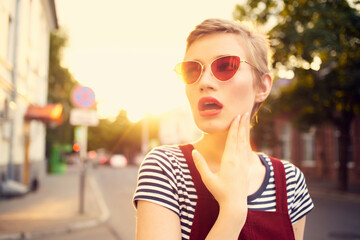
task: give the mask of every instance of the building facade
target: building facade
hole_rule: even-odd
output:
[[[46,168],[45,149],[46,123],[40,118],[33,115],[37,107],[41,108],[47,105],[48,74],[49,60],[49,46],[50,32],[58,27],[54,0],[0,0],[0,7],[0,170],[1,182],[10,179],[29,185],[35,184],[44,173]]]
[[[339,131],[333,126],[327,125],[316,128],[312,128],[307,132],[302,132],[291,126],[288,116],[277,116],[274,122],[274,128],[275,142],[271,148],[272,155],[279,158],[289,160],[300,168],[308,178],[336,182],[337,180],[339,164]],[[348,179],[350,184],[360,184],[360,115],[353,120],[351,127],[351,145],[348,146],[349,160],[347,165],[348,171]]]

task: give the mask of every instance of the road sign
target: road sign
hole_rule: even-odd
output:
[[[73,108],[70,113],[70,124],[74,125],[75,126],[97,126],[99,122],[99,119],[98,119],[96,110],[79,108]]]
[[[94,92],[91,88],[83,86],[77,86],[72,90],[71,99],[71,100],[74,106],[80,108],[90,108],[95,106],[95,96]]]

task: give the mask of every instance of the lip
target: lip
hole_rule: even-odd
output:
[[[221,113],[222,111],[223,105],[215,98],[210,96],[206,96],[201,98],[198,103],[198,108],[200,116],[204,117],[208,117],[215,116]],[[204,109],[204,105],[209,103],[215,104],[220,107],[217,108],[211,109]]]

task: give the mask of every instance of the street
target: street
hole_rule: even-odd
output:
[[[46,236],[46,238],[39,240],[97,240],[101,239],[106,240],[135,240],[135,234],[136,212],[131,202],[133,193],[136,185],[137,167],[129,167],[122,169],[118,169],[107,167],[100,167],[88,170],[89,174],[94,174],[96,180],[99,186],[110,212],[110,219],[106,223],[96,227],[74,232],[68,234],[64,234],[51,236]]]
[[[314,193],[312,197],[315,207],[312,212],[307,216],[305,236],[304,239],[315,240],[360,240],[360,198],[356,201],[346,201],[338,199],[334,199],[323,196],[317,196]]]
[[[54,240],[70,240],[74,239],[81,240],[96,240],[100,239],[109,240],[135,240],[135,224],[136,212],[131,201],[136,183],[137,167],[129,167],[122,169],[117,169],[106,167],[100,167],[90,170],[95,177],[111,214],[109,221],[97,227],[67,234],[51,236],[45,239]],[[343,199],[339,197],[336,199],[314,193],[312,196],[315,206],[314,210],[308,215],[307,220],[304,240],[360,240],[360,199],[351,201]]]

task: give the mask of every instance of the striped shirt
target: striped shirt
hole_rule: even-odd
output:
[[[182,239],[189,239],[197,200],[197,196],[195,187],[185,158],[179,146],[162,146],[153,149],[146,157],[142,163],[139,170],[137,186],[133,200],[135,207],[138,200],[146,200],[163,206],[175,212],[180,217],[181,225]],[[303,173],[299,169],[289,162],[282,161],[285,167],[288,202],[288,209],[290,218],[292,223],[296,222],[312,210],[314,206],[307,189]],[[271,161],[265,154],[258,154],[266,169],[266,174],[263,182],[258,191],[248,197],[248,209],[252,210],[267,211],[276,211],[276,206],[274,177],[274,173]]]

